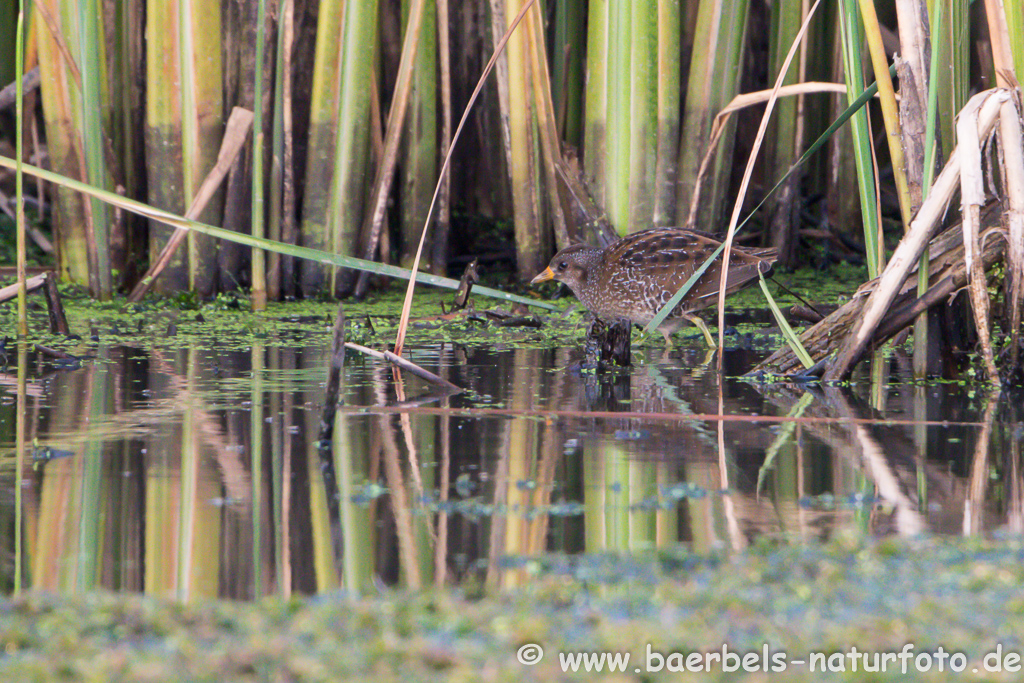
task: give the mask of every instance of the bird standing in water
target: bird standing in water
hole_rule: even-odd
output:
[[[568,285],[580,302],[598,318],[609,323],[624,318],[637,325],[646,325],[722,242],[710,234],[678,228],[653,228],[628,235],[603,248],[573,245],[555,254],[548,267],[530,282],[534,284],[554,279]],[[720,256],[705,272],[658,328],[665,338],[667,346],[671,346],[670,336],[688,321],[700,328],[711,347],[716,347],[713,338],[701,319],[692,314],[713,304],[719,292],[722,262]],[[737,291],[770,270],[777,257],[775,248],[747,248],[734,246],[730,260],[726,289],[727,294]]]

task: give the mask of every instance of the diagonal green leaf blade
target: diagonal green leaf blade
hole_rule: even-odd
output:
[[[811,368],[814,364],[813,359],[800,341],[798,336],[783,315],[779,307],[770,293],[763,275],[759,275],[759,283],[771,310],[787,342],[806,369]]]
[[[409,279],[411,272],[403,268],[284,243],[203,224],[87,184],[71,178],[27,164],[22,164],[24,172],[99,199],[120,208],[167,224],[232,242],[334,266],[356,269],[396,278]],[[558,306],[549,302],[532,299],[481,286],[475,285],[473,291],[478,294],[505,301],[551,310],[559,310]],[[430,274],[416,273],[416,282],[449,289],[459,289],[459,281]],[[0,155],[0,166],[15,170],[16,164],[13,159]]]

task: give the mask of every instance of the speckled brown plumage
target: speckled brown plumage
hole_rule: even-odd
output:
[[[676,228],[653,228],[626,236],[604,248],[575,245],[558,252],[552,259],[548,268],[533,279],[532,284],[554,279],[567,284],[581,302],[597,317],[607,322],[625,318],[636,324],[645,325],[722,242],[709,234]],[[718,294],[721,271],[721,256],[710,267],[659,328],[669,343],[671,334],[694,318],[691,314],[713,304]],[[726,294],[736,291],[756,279],[759,273],[767,273],[776,259],[776,250],[734,247],[730,261]]]

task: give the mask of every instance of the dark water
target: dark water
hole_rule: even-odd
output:
[[[637,551],[683,543],[698,550],[745,547],[761,537],[824,538],[846,527],[872,534],[980,534],[1004,528],[1022,532],[1021,406],[1004,396],[994,401],[980,385],[907,383],[904,357],[892,354],[879,365],[880,383],[863,379],[843,388],[764,385],[735,378],[764,355],[757,350],[727,350],[723,382],[697,344],[671,350],[643,349],[634,368],[607,376],[577,370],[577,349],[487,348],[440,344],[407,349],[407,357],[470,391],[444,398],[423,380],[349,352],[332,448],[317,448],[328,356],[324,335],[246,350],[175,350],[99,345],[79,368],[59,369],[32,363],[26,399],[27,452],[19,470],[14,447],[16,396],[13,362],[0,383],[0,579],[9,592],[19,571],[21,585],[63,593],[100,587],[190,599],[349,590],[365,593],[380,585],[421,586],[472,580],[507,586],[526,579],[528,570],[506,558],[550,552],[588,553]]]

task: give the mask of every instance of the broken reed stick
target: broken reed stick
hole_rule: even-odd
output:
[[[973,97],[961,111],[956,122],[958,145],[961,151],[960,186],[965,256],[968,278],[967,286],[976,330],[988,381],[998,385],[999,373],[995,363],[990,331],[990,303],[987,291],[987,279],[984,267],[980,259],[981,243],[980,210],[985,201],[985,193],[982,166],[982,140],[979,135],[978,120],[980,107],[988,98]]]
[[[922,297],[916,295],[916,282],[907,281],[872,337],[869,348],[876,348],[911,324],[918,314],[940,304],[966,284],[967,277],[963,256],[963,240],[960,226],[954,226],[934,238],[929,245],[931,287]],[[870,292],[877,286],[878,278],[864,284],[851,300],[800,335],[801,342],[814,358],[824,359],[833,353],[860,318]],[[783,375],[802,371],[802,366],[789,346],[783,346],[747,374],[755,375],[761,372]],[[981,259],[987,270],[1003,256],[1003,242],[998,239],[983,240]],[[1000,208],[997,202],[990,202],[982,215],[982,225],[986,227],[1000,224]]]
[[[26,294],[44,286],[48,275],[44,273],[32,277],[26,280]],[[8,301],[16,297],[20,286],[17,282],[14,284],[0,288],[0,303]]]
[[[17,83],[13,82],[0,89],[0,110],[6,109],[15,103],[16,99],[16,91]],[[26,93],[38,87],[41,81],[38,65],[24,74],[22,81],[23,92]]]
[[[875,332],[936,228],[959,182],[962,152],[959,145],[951,155],[945,167],[936,179],[927,199],[911,222],[909,229],[899,244],[864,306],[862,316],[855,324],[852,331],[841,344],[836,358],[826,370],[823,379],[827,381],[837,381],[847,376],[870,342]],[[978,119],[979,138],[987,138],[993,129],[1002,104],[1010,96],[1008,91],[995,89],[973,96],[972,101],[982,102]]]
[[[236,106],[232,111],[226,126],[221,148],[214,168],[207,174],[184,218],[195,220],[215,193],[244,145],[253,122],[253,112]],[[188,234],[188,230],[181,228],[176,229],[155,261],[127,298],[128,302],[137,302],[146,294],[169,263],[179,245]]]
[[[38,354],[59,360],[80,360],[79,358],[61,350],[34,343],[33,348]]]
[[[69,335],[70,331],[57,288],[56,275],[53,271],[48,271],[26,279],[26,294],[43,288],[47,300],[50,325],[50,332],[56,334]],[[16,283],[0,289],[0,304],[16,297],[20,285]]]
[[[45,291],[48,307],[48,312],[51,334],[60,334],[66,336],[70,336],[70,330],[62,304],[59,291],[57,285],[56,273],[52,271],[46,274]]]
[[[427,381],[446,388],[455,392],[463,392],[464,389],[437,375],[389,351],[380,352],[351,342],[345,342],[345,347],[355,350],[378,359],[386,360],[400,368],[406,370]]]
[[[339,403],[339,399],[341,383],[341,375],[344,365],[344,327],[345,319],[343,306],[339,305],[333,329],[332,340],[332,352],[324,403],[319,430],[318,444],[321,451],[329,451],[332,446],[332,442],[336,409]]]

